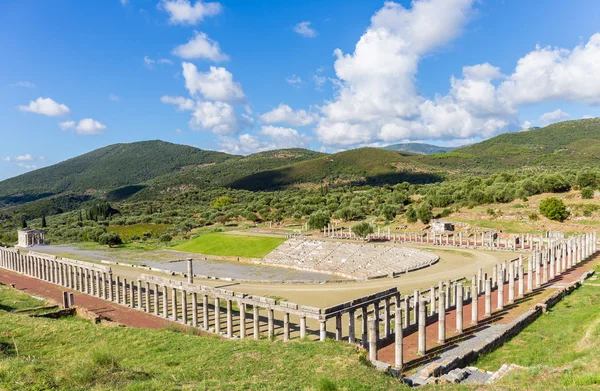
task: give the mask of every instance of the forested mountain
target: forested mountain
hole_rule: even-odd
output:
[[[54,194],[68,192],[92,193],[96,190],[108,190],[123,186],[137,184],[187,166],[199,166],[221,162],[237,157],[221,152],[207,151],[189,146],[173,144],[156,140],[124,144],[116,144],[105,147],[45,168],[40,169],[0,182],[0,197],[49,193]]]
[[[510,170],[525,167],[539,167],[547,170],[557,168],[596,167],[600,166],[600,118],[560,122],[541,128],[536,128],[515,133],[502,134],[482,142],[457,149],[449,153],[426,156],[419,156],[417,160],[425,164],[470,173],[486,173],[491,171]]]
[[[397,144],[389,145],[383,148],[387,150],[410,152],[418,154],[423,154],[427,155],[439,153],[448,152],[455,150],[457,148],[451,147],[443,147],[429,144],[421,143],[401,143]]]

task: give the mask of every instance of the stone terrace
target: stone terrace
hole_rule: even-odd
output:
[[[297,239],[289,239],[260,261],[266,264],[300,270],[323,272],[348,278],[366,279],[390,276],[429,266],[437,262],[440,258],[432,253],[412,248],[391,246],[384,246],[366,243],[347,243],[328,241],[320,241]]]

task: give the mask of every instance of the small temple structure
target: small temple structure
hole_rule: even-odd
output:
[[[29,247],[37,245],[41,245],[45,244],[45,231],[41,230],[33,229],[29,228],[25,228],[18,231],[18,247]]]

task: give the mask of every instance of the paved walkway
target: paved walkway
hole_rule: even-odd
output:
[[[14,284],[15,288],[32,295],[40,296],[58,303],[62,303],[62,292],[65,291],[73,292],[75,305],[86,309],[110,320],[129,327],[149,328],[158,329],[170,325],[180,325],[180,324],[154,315],[126,307],[92,296],[34,278],[21,275],[4,269],[0,269],[0,282],[7,285]]]
[[[492,291],[492,316],[485,316],[485,295],[480,295],[478,301],[479,322],[477,326],[471,326],[471,303],[465,305],[463,311],[463,324],[464,332],[459,335],[456,331],[456,313],[455,309],[446,311],[446,344],[442,345],[437,343],[438,331],[437,318],[427,323],[426,332],[426,339],[427,353],[424,357],[417,354],[418,338],[418,333],[414,332],[404,337],[403,342],[404,352],[403,357],[406,367],[413,368],[432,362],[441,357],[446,357],[456,354],[455,349],[467,348],[476,344],[483,338],[500,329],[530,309],[536,304],[554,293],[554,288],[558,288],[580,279],[584,273],[600,260],[600,256],[597,255],[579,264],[577,268],[568,271],[529,293],[522,299],[517,299],[518,285],[515,280],[515,303],[511,305],[505,305],[502,311],[497,310],[498,290]],[[395,346],[393,341],[378,351],[378,359],[394,366],[395,358]],[[509,284],[504,285],[504,303],[508,301]],[[527,288],[527,273],[524,277],[525,291]]]

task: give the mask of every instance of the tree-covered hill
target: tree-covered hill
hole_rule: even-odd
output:
[[[271,170],[262,171],[235,181],[231,183],[229,187],[250,190],[258,190],[284,188],[291,185],[312,184],[354,184],[358,183],[367,184],[376,184],[395,183],[407,181],[414,183],[429,183],[441,180],[439,175],[430,173],[425,170],[416,170],[414,164],[406,154],[375,148],[360,148],[337,153]]]
[[[387,150],[410,152],[418,154],[423,154],[427,155],[439,153],[448,152],[455,150],[457,148],[451,147],[444,147],[423,143],[400,143],[398,144],[389,145],[383,148]]]
[[[46,196],[66,192],[76,192],[92,194],[97,190],[109,190],[124,186],[138,184],[161,175],[167,174],[184,167],[195,167],[219,163],[237,157],[222,152],[208,151],[192,147],[155,140],[124,144],[116,144],[101,148],[80,156],[0,182],[0,205],[10,203],[19,203],[19,198],[24,197],[24,202],[31,198],[41,198],[34,195]]]
[[[479,143],[460,148],[448,153],[416,157],[420,162],[451,170],[458,170],[471,173],[484,173],[492,171],[509,170],[525,167],[539,167],[544,169],[586,167],[600,167],[600,118],[595,118],[561,122],[553,124],[542,128],[532,129],[515,133],[502,134]]]

